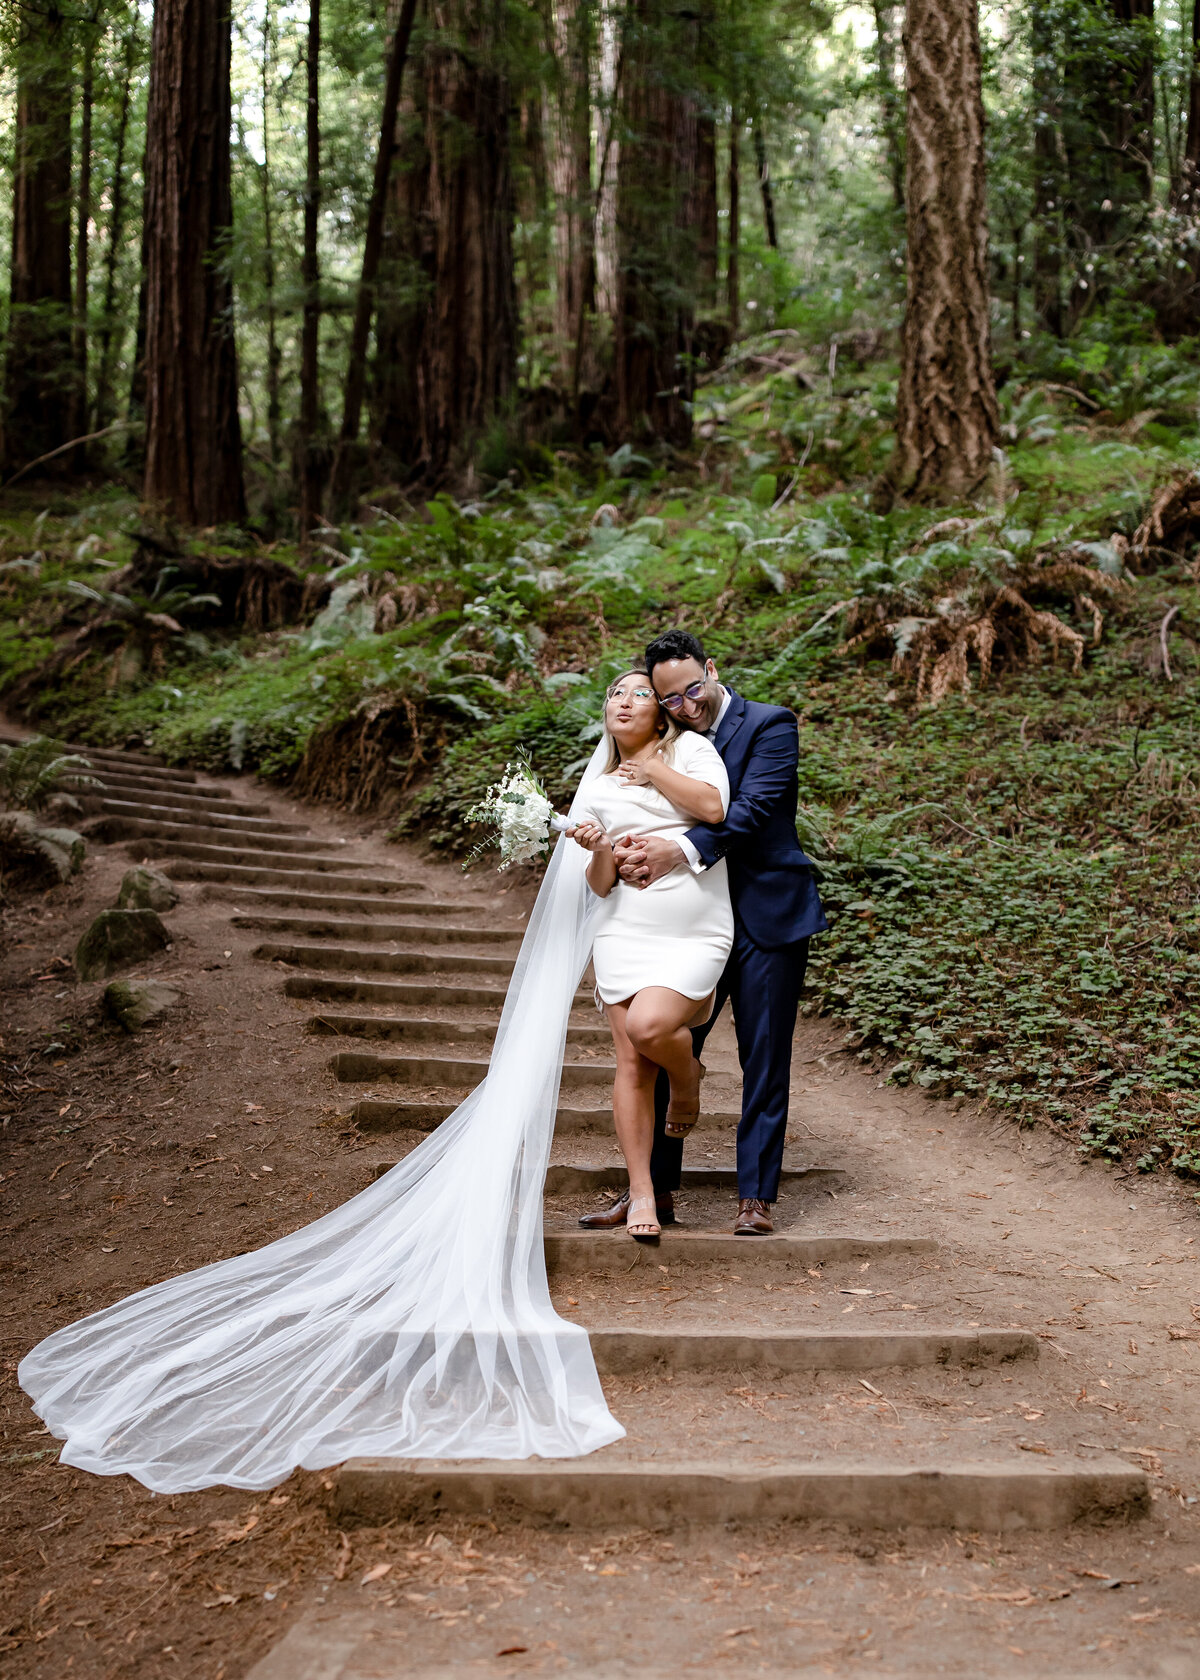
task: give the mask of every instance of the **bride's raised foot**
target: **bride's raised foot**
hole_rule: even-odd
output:
[[[672,1083],[670,1099],[664,1123],[665,1136],[678,1139],[686,1138],[694,1129],[699,1119],[700,1107],[700,1082],[705,1070],[699,1060],[694,1060],[691,1078],[681,1090]]]
[[[628,1234],[638,1242],[657,1243],[661,1234],[661,1227],[657,1214],[656,1200],[654,1196],[634,1198],[630,1201],[626,1224]]]

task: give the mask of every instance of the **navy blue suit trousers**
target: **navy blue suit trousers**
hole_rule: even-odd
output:
[[[798,1003],[807,966],[809,940],[805,938],[776,950],[761,950],[738,924],[734,944],[719,983],[710,1020],[692,1031],[697,1058],[727,999],[731,1003],[743,1076],[742,1113],[737,1135],[738,1199],[755,1198],[768,1202],[776,1201],[787,1126],[792,1047]],[[655,1087],[655,1132],[651,1160],[652,1179],[657,1193],[673,1192],[680,1187],[684,1140],[668,1138],[663,1131],[669,1096],[669,1079],[660,1071]]]

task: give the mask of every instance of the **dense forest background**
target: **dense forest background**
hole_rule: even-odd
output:
[[[216,0],[7,4],[3,10],[1,247],[10,253],[0,451],[0,695],[12,713],[67,741],[140,745],[211,770],[258,770],[309,796],[384,813],[397,832],[461,853],[473,839],[465,813],[519,747],[562,798],[594,741],[605,678],[669,622],[697,627],[736,686],[796,709],[802,739],[802,826],[835,921],[814,962],[812,1004],[846,1020],[848,1049],[903,1080],[1053,1126],[1109,1160],[1200,1175],[1200,787],[1195,734],[1200,622],[1200,0],[1040,0],[1023,6],[932,0],[869,8],[784,0],[401,0],[392,10],[260,0],[226,14]]]

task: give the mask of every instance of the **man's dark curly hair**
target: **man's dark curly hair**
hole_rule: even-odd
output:
[[[690,632],[680,629],[670,629],[654,639],[646,648],[645,659],[647,674],[651,676],[657,664],[676,659],[695,659],[703,668],[707,657],[699,639]]]

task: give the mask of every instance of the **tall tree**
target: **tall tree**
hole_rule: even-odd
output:
[[[512,188],[509,152],[510,97],[503,48],[506,22],[504,0],[429,0],[430,25],[405,120],[405,143],[391,204],[393,272],[399,279],[377,333],[377,408],[380,442],[399,463],[434,483],[458,468],[464,452],[508,406],[516,387],[517,315],[512,252]]]
[[[77,414],[77,373],[72,334],[71,250],[72,98],[72,39],[65,12],[52,0],[44,7],[21,8],[15,45],[16,89],[10,313],[5,366],[2,453],[6,468],[19,467],[60,448],[74,435],[70,427]]]
[[[728,238],[726,280],[726,309],[731,333],[736,336],[739,328],[740,306],[740,139],[741,124],[735,95],[730,117],[728,151]]]
[[[1052,16],[1053,0],[1032,0],[1030,13],[1034,108],[1033,164],[1034,168],[1034,306],[1041,328],[1060,338],[1064,333],[1062,289],[1064,180],[1061,129],[1061,101],[1060,74]]]
[[[95,389],[93,429],[101,430],[111,422],[113,410],[113,362],[121,334],[121,326],[117,305],[117,283],[126,212],[126,156],[134,69],[139,49],[137,10],[132,10],[125,40],[113,159],[100,323],[98,334],[98,364]]]
[[[282,349],[279,343],[276,299],[277,273],[274,227],[274,188],[272,178],[272,140],[271,109],[273,98],[274,61],[278,51],[278,27],[272,0],[265,0],[261,66],[262,143],[263,159],[259,172],[263,222],[263,273],[267,334],[266,376],[268,449],[272,468],[278,463],[282,417],[280,386]]]
[[[341,509],[349,498],[366,384],[368,348],[383,246],[389,182],[396,145],[396,132],[401,88],[416,9],[415,0],[404,0],[388,47],[383,102],[375,164],[343,396],[343,414],[332,473],[331,495],[336,508]]]
[[[1200,213],[1200,0],[1192,0],[1187,110],[1185,136],[1176,202],[1193,215]]]
[[[907,248],[907,296],[902,334],[894,458],[887,477],[887,491],[918,500],[961,497],[973,491],[987,474],[999,433],[990,348],[984,129],[977,0],[908,0],[905,30],[907,113],[906,176]]]
[[[902,210],[904,204],[904,128],[902,106],[897,78],[895,26],[896,5],[890,0],[873,0],[875,28],[876,71],[881,111],[881,123],[889,182],[895,207]]]
[[[591,237],[591,100],[590,96],[591,10],[588,0],[551,0],[549,22],[551,34],[550,57],[555,73],[545,89],[543,127],[548,144],[550,182],[554,208],[554,345],[563,379],[570,379],[575,361],[574,341],[580,322],[592,304],[593,268]]]
[[[93,120],[97,34],[93,20],[88,20],[83,39],[83,69],[80,100],[79,165],[76,201],[76,222],[73,337],[75,365],[75,402],[71,429],[77,438],[87,432],[88,371],[89,237],[92,212],[92,180]],[[75,453],[75,466],[82,471],[86,464],[86,448],[82,443]]]
[[[1060,8],[1063,91],[1060,122],[1066,166],[1066,232],[1076,248],[1088,253],[1116,243],[1143,220],[1154,191],[1154,59],[1153,0],[1079,0],[1072,6]]]
[[[698,96],[699,18],[660,0],[631,0],[627,18],[621,103],[622,131],[617,194],[618,294],[615,327],[615,366],[619,432],[626,438],[656,438],[686,446],[691,434],[690,403],[694,380],[692,361],[699,198],[697,183],[700,105]]]
[[[303,304],[300,368],[300,404],[296,459],[300,544],[307,545],[313,521],[319,516],[323,483],[323,460],[317,437],[320,417],[319,342],[321,312],[318,238],[321,190],[320,169],[320,79],[321,13],[320,0],[310,0],[306,49],[306,175],[304,205],[302,270]]]
[[[753,138],[756,167],[763,207],[764,225],[769,249],[778,249],[778,238],[773,190],[762,122],[756,117],[753,126]]]
[[[225,252],[232,223],[230,135],[231,16],[224,0],[156,0],[152,37],[146,156],[145,229],[146,324],[145,329],[146,435],[144,496],[187,524],[208,526],[245,516],[232,289]]]

